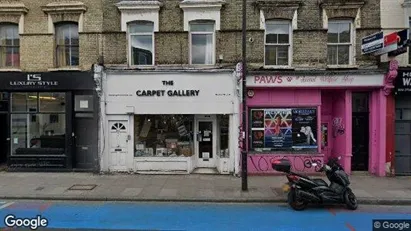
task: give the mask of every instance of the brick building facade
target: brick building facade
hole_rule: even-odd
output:
[[[9,171],[35,171],[40,170],[63,171],[76,169],[89,171],[98,170],[97,143],[97,137],[93,138],[93,134],[97,134],[98,130],[97,107],[95,95],[95,85],[91,68],[93,64],[97,62],[102,52],[95,44],[99,45],[102,32],[102,20],[103,14],[101,1],[70,1],[66,2],[45,0],[38,1],[18,0],[1,0],[0,5],[0,100],[1,104],[0,111],[0,146],[1,164],[6,165]]]
[[[238,105],[241,97],[238,77],[231,73],[241,60],[242,16],[242,2],[233,0],[193,1],[109,1],[104,8],[102,49],[104,56],[104,69],[101,73],[103,94],[104,130],[121,137],[119,127],[124,127],[123,143],[110,143],[110,138],[104,138],[102,131],[100,146],[115,150],[114,146],[121,146],[116,151],[102,150],[101,170],[148,172],[153,171],[204,171],[215,168],[221,173],[241,171],[238,143],[239,109],[221,103],[221,107],[207,104],[227,100],[233,105]],[[381,30],[380,1],[375,0],[361,1],[279,1],[257,0],[247,2],[247,94],[247,107],[248,115],[256,113],[282,118],[278,130],[286,134],[282,136],[269,135],[271,127],[253,127],[253,116],[249,117],[248,156],[249,173],[264,174],[276,173],[260,163],[267,163],[274,158],[291,158],[294,168],[300,171],[315,171],[310,163],[314,161],[324,161],[333,155],[343,155],[343,165],[350,170],[366,171],[384,176],[385,150],[384,123],[381,115],[386,109],[384,88],[386,70],[380,67],[379,57],[361,55],[361,38]],[[148,138],[160,132],[141,134],[144,127],[152,129],[147,120],[170,120],[178,111],[187,116],[184,120],[190,124],[187,146],[176,149],[188,149],[186,155],[173,151],[175,137],[167,141],[159,139],[161,145],[156,146]],[[210,91],[188,102],[181,98],[167,98],[156,91],[148,93],[143,90],[153,89],[168,90],[179,86],[195,89],[206,86]],[[212,89],[222,84],[212,77],[227,72],[234,83],[225,88]],[[202,143],[203,127],[213,126],[212,143]],[[224,137],[219,134],[227,122],[230,136]],[[183,85],[176,85],[179,80],[184,81]],[[162,119],[149,116],[163,115]],[[272,125],[276,125],[275,119],[271,119]],[[304,145],[303,139],[311,143]],[[198,104],[205,105],[200,110]]]

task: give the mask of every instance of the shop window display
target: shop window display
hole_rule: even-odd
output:
[[[318,152],[317,131],[317,108],[263,108],[259,109],[250,109],[250,131],[251,129],[250,151],[257,152],[274,152],[278,151],[282,152],[299,153],[314,153]]]
[[[193,141],[193,133],[194,115],[135,115],[134,119],[135,157],[188,157],[193,155],[194,148]]]
[[[219,143],[220,157],[223,158],[228,158],[229,156],[229,116],[227,115],[219,115],[217,120],[219,125],[218,127],[219,131]]]
[[[19,93],[11,93],[11,107],[12,111],[11,118],[11,130],[12,134],[11,145],[11,151],[12,155],[64,155],[65,151],[66,117],[66,100],[65,93]]]

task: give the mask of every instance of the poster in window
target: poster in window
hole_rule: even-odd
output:
[[[253,149],[254,148],[264,148],[264,131],[262,130],[255,130],[253,131],[252,132],[252,137],[251,141]]]
[[[316,109],[300,109],[292,109],[292,120],[293,128],[292,137],[293,143],[292,148],[303,148],[305,149],[310,148],[318,148],[317,139],[317,120]]]
[[[264,128],[264,109],[259,109],[255,110],[251,110],[251,127],[254,128]]]
[[[267,148],[276,148],[280,149],[287,148],[291,148],[293,143],[292,136],[292,120],[291,109],[265,109],[264,112],[264,146]]]
[[[322,135],[321,133],[322,142],[322,148],[328,147],[328,123],[323,123],[322,122],[321,127]]]

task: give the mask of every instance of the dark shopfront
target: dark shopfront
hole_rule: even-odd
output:
[[[20,72],[8,72],[0,73],[0,165],[7,166],[8,171],[65,171],[69,170],[90,171],[98,169],[97,146],[98,121],[96,112],[97,104],[94,90],[95,86],[93,76],[91,72],[68,71],[63,72],[26,73]]]
[[[411,68],[398,68],[398,74],[395,81],[395,87],[394,91],[395,99],[395,138],[394,147],[395,153],[394,158],[395,170],[395,174],[400,176],[403,175],[411,175]]]

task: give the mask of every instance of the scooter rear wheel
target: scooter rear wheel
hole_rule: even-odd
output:
[[[290,206],[292,208],[297,211],[299,211],[304,210],[307,206],[309,204],[298,197],[295,189],[291,189],[289,193],[288,194],[288,203]]]
[[[358,207],[358,202],[356,197],[354,193],[349,189],[345,191],[344,196],[345,203],[348,209],[352,210],[356,210]]]

